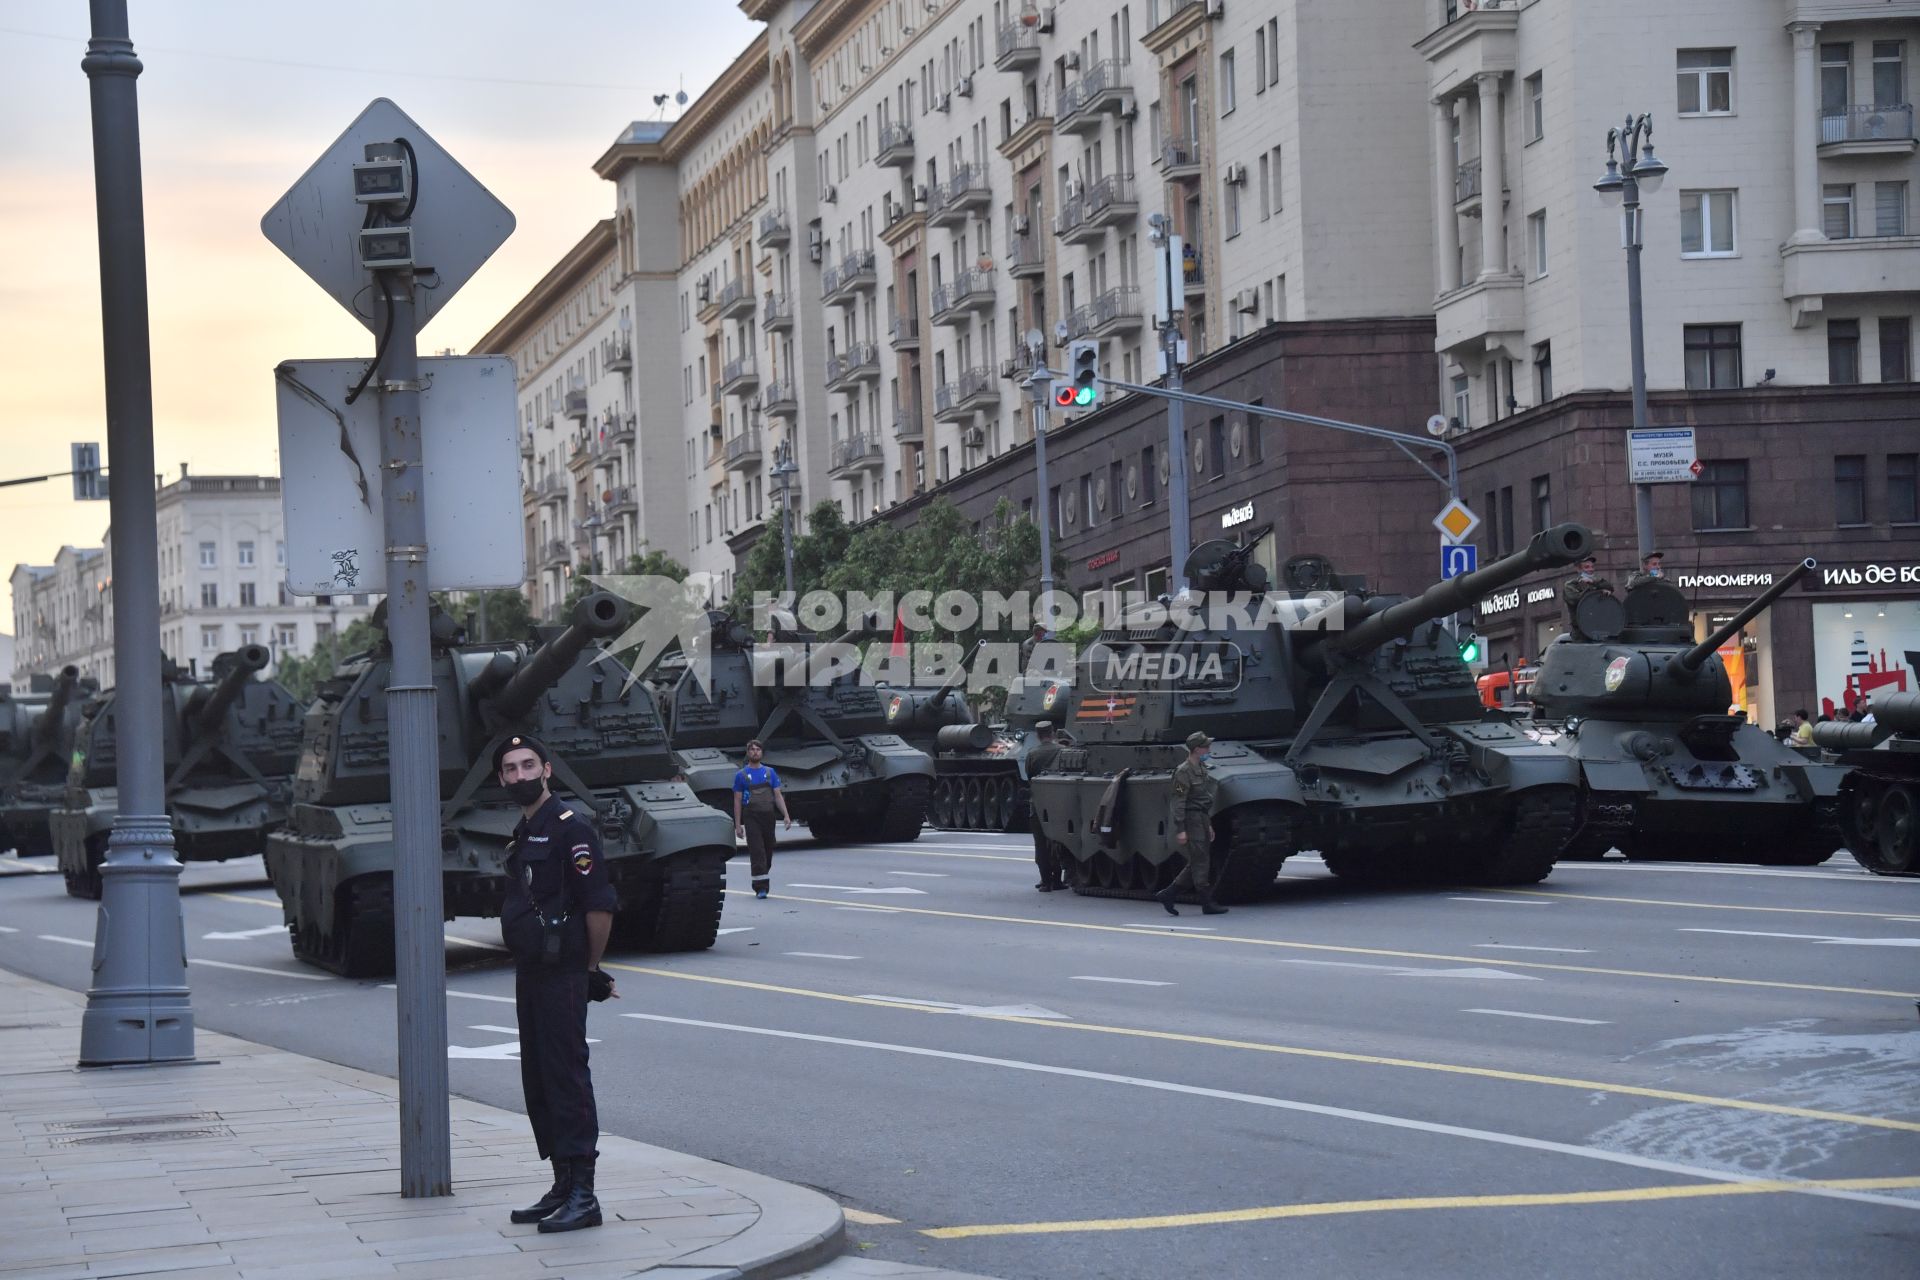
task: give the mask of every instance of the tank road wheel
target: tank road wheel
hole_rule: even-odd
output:
[[[1875,828],[1876,862],[1867,868],[1881,875],[1904,876],[1920,872],[1920,809],[1920,798],[1908,784],[1894,784],[1886,789],[1876,807]]]
[[[1031,819],[1030,793],[1025,783],[1015,776],[1007,780],[1008,796],[1008,805],[1006,822],[1003,831],[1011,833],[1028,831]]]
[[[1055,863],[1060,869],[1062,877],[1070,888],[1077,894],[1086,895],[1093,891],[1088,862],[1083,862],[1073,855],[1062,842],[1054,842]]]
[[[1005,779],[988,778],[983,780],[984,811],[983,816],[983,830],[998,832],[1005,831],[1007,803]]]
[[[1480,848],[1463,857],[1456,865],[1463,879],[1476,883],[1494,885],[1534,884],[1550,875],[1561,850],[1566,846],[1577,824],[1577,795],[1572,787],[1538,787],[1522,793],[1513,804],[1507,832],[1498,845]]]
[[[889,784],[887,808],[879,815],[878,839],[889,844],[916,841],[925,825],[930,792],[930,780],[920,775],[906,775],[895,779]]]
[[[1283,804],[1268,802],[1237,806],[1227,811],[1217,823],[1220,838],[1215,851],[1215,898],[1230,904],[1256,901],[1265,896],[1272,887],[1286,858],[1293,852],[1291,811]]]
[[[1119,866],[1103,852],[1097,852],[1091,862],[1089,869],[1093,885],[1099,889],[1109,891],[1119,888],[1118,879]]]
[[[682,855],[671,860],[663,882],[642,906],[642,918],[628,935],[632,944],[653,952],[679,952],[705,950],[714,946],[723,910],[726,851],[717,851]]]
[[[806,819],[810,835],[818,842],[829,844],[842,843],[847,838],[848,830],[841,814],[821,814]]]
[[[953,827],[953,781],[951,777],[939,777],[934,784],[930,809],[930,823],[937,828],[945,829]]]
[[[85,867],[78,871],[65,871],[64,877],[67,895],[82,899],[99,901],[103,894],[103,881],[101,868],[105,860],[108,834],[103,832],[87,836],[84,843]]]
[[[395,950],[392,882],[388,875],[365,877],[342,886],[335,893],[335,925],[330,947],[335,963],[325,966],[348,978],[389,977],[395,972]]]
[[[958,825],[964,830],[973,831],[981,830],[984,824],[982,788],[982,780],[977,777],[967,777],[963,783],[961,813]]]
[[[1844,840],[1859,865],[1874,870],[1877,854],[1876,820],[1878,803],[1884,793],[1884,783],[1854,773],[1843,781],[1840,794]]]

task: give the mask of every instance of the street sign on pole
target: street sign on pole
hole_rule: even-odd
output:
[[[1632,484],[1690,483],[1699,475],[1694,429],[1689,427],[1637,430],[1628,430],[1630,480]]]
[[[1452,498],[1431,521],[1445,538],[1455,543],[1459,543],[1472,534],[1481,522],[1480,518],[1458,498]]]
[[[98,442],[76,443],[70,445],[73,498],[77,501],[103,500],[109,497],[103,481]]]
[[[1441,548],[1441,579],[1447,580],[1477,571],[1477,547],[1472,544],[1450,544],[1443,542]]]

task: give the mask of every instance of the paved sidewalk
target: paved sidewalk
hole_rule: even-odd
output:
[[[33,1276],[40,1280],[157,1274],[309,1280],[362,1276],[598,1278],[648,1273],[683,1280],[812,1275],[827,1280],[952,1275],[924,1268],[837,1256],[845,1244],[840,1206],[812,1190],[638,1142],[603,1134],[597,1182],[607,1221],[600,1229],[549,1235],[507,1223],[507,1209],[538,1197],[550,1179],[521,1116],[457,1098],[452,1103],[455,1196],[411,1201],[399,1197],[396,1089],[393,1080],[201,1030],[196,1037],[200,1064],[138,1069],[74,1069],[84,997],[0,970],[0,1251],[0,1277]]]

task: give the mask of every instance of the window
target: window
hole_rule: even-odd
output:
[[[1850,184],[1824,184],[1822,197],[1823,211],[1823,231],[1828,239],[1835,240],[1852,238],[1854,234],[1854,187]]]
[[[1256,65],[1255,92],[1260,95],[1266,91],[1269,61],[1268,46],[1265,27],[1256,28],[1255,35]]]
[[[1677,111],[1683,115],[1729,114],[1733,110],[1731,89],[1733,54],[1731,49],[1680,50],[1677,55]]]
[[[1064,534],[1064,517],[1061,486],[1055,485],[1050,487],[1049,500],[1053,536],[1061,538]]]
[[[240,541],[238,545],[237,564],[242,567],[252,567],[255,563],[255,544],[250,541]]]
[[[247,624],[239,627],[239,644],[243,646],[250,646],[259,644],[259,626],[254,624]]]
[[[1283,159],[1283,147],[1275,146],[1271,151],[1272,206],[1276,214],[1284,208],[1283,185],[1284,178]]]
[[[1470,398],[1470,379],[1465,375],[1453,377],[1451,384],[1453,403],[1453,426],[1457,428],[1471,427]]]
[[[1484,547],[1485,558],[1489,561],[1500,556],[1501,538],[1499,524],[1499,510],[1497,500],[1497,491],[1490,490],[1485,493],[1484,502],[1481,509],[1484,514],[1482,529],[1485,538]]]
[[[1264,462],[1264,445],[1262,429],[1262,419],[1256,416],[1250,415],[1245,420],[1245,428],[1247,443],[1247,454],[1249,462],[1255,464]],[[1256,399],[1253,403],[1257,406],[1262,402]]]
[[[1740,530],[1749,528],[1747,476],[1748,466],[1745,460],[1702,461],[1700,477],[1691,487],[1693,526],[1696,531],[1725,530]]]
[[[1271,18],[1267,24],[1267,41],[1269,49],[1268,76],[1269,84],[1277,85],[1280,72],[1279,29],[1278,18]]]
[[[1216,416],[1210,420],[1208,430],[1209,475],[1213,478],[1222,478],[1226,470],[1226,430],[1224,417]]]
[[[1258,170],[1260,205],[1260,217],[1263,222],[1271,218],[1271,187],[1270,154],[1263,151],[1258,160]]]
[[[1528,226],[1532,257],[1533,274],[1536,279],[1548,275],[1548,248],[1546,214],[1543,209],[1528,216]]]
[[[1543,92],[1543,73],[1535,73],[1525,79],[1525,133],[1527,143],[1541,140],[1544,135]]]
[[[1503,486],[1499,494],[1499,555],[1504,556],[1513,554],[1515,535],[1515,516],[1514,493],[1512,486]]]
[[[1155,446],[1149,445],[1142,448],[1140,462],[1139,506],[1150,507],[1155,503],[1159,481],[1156,466]]]
[[[1533,352],[1533,360],[1536,388],[1536,403],[1543,404],[1554,398],[1552,368],[1552,357],[1550,340],[1535,345]]]
[[[1873,106],[1881,108],[1908,105],[1904,81],[1904,42],[1899,40],[1877,41],[1872,46]]]
[[[200,542],[199,547],[199,567],[204,568],[213,568],[217,566],[217,548],[215,542]]]
[[[1224,184],[1223,213],[1224,229],[1224,237],[1230,239],[1240,234],[1240,197],[1241,185],[1230,178]]]
[[[1911,359],[1910,320],[1905,317],[1882,317],[1878,322],[1879,358],[1880,382],[1911,382]]]
[[[1741,327],[1737,325],[1689,325],[1684,328],[1685,387],[1689,390],[1738,388],[1742,383],[1741,360]]]
[[[1866,460],[1864,455],[1837,455],[1834,459],[1834,486],[1835,524],[1839,526],[1862,525],[1867,524],[1866,503]]]
[[[221,647],[223,629],[220,625],[201,626],[201,648],[203,652],[218,652]]]
[[[1550,476],[1542,475],[1533,478],[1531,482],[1531,499],[1533,530],[1536,534],[1551,526]]]
[[[276,648],[283,653],[294,648],[297,644],[298,635],[296,624],[280,624],[275,627],[275,637],[274,641]]]
[[[1236,109],[1235,61],[1235,52],[1230,49],[1220,55],[1220,88],[1221,116],[1230,114]]]
[[[244,607],[254,607],[257,603],[257,590],[255,582],[247,581],[239,584],[239,604]]]
[[[1716,257],[1731,256],[1736,252],[1735,217],[1735,191],[1683,191],[1680,196],[1681,228],[1681,252],[1683,257]]]
[[[201,583],[200,602],[202,607],[211,608],[218,607],[218,584],[214,583]]]
[[[1098,522],[1094,500],[1094,476],[1090,473],[1080,477],[1079,488],[1080,523],[1083,529],[1092,529]]]
[[[286,562],[286,558],[285,543],[283,539],[275,543],[276,565],[284,566]]]
[[[1851,43],[1829,43],[1820,46],[1820,82],[1822,118],[1845,117],[1851,102],[1850,79]],[[1827,141],[1840,139],[1830,135],[1831,126],[1823,130],[1822,139]]]
[[[1109,463],[1108,474],[1107,510],[1110,518],[1117,518],[1123,510],[1125,487],[1125,465],[1123,461],[1115,460]]]
[[[1887,459],[1887,509],[1889,522],[1896,524],[1909,524],[1920,523],[1920,454],[1890,454]]]
[[[1829,369],[1829,382],[1834,385],[1846,385],[1859,383],[1860,328],[1858,319],[1834,319],[1827,322],[1827,342]]]
[[[1907,183],[1903,181],[1875,182],[1875,222],[1874,235],[1879,236],[1902,236],[1906,234]]]

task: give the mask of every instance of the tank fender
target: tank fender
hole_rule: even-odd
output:
[[[932,757],[893,734],[860,735],[856,740],[865,752],[867,765],[877,777],[885,779],[916,775],[933,778],[936,768]]]
[[[1294,770],[1279,760],[1262,754],[1238,742],[1216,741],[1210,749],[1209,770],[1221,785],[1215,811],[1247,803],[1277,801],[1297,805],[1304,804],[1304,794],[1298,777]]]
[[[1588,789],[1595,791],[1629,793],[1645,793],[1653,789],[1643,765],[1634,760],[1605,760],[1579,759],[1579,765]]]
[[[686,783],[652,782],[622,787],[622,794],[634,811],[632,831],[635,843],[655,860],[696,849],[718,847],[731,853],[735,839],[730,817],[700,800],[693,786]]]
[[[1839,796],[1841,786],[1849,771],[1844,767],[1812,761],[1788,763],[1777,766],[1781,776],[1793,790],[1798,798],[1803,801],[1834,799]]]
[[[679,769],[689,787],[697,793],[730,793],[738,766],[717,748],[698,748],[675,753]]]
[[[1502,781],[1511,793],[1538,787],[1579,787],[1582,775],[1581,763],[1550,747],[1530,747],[1523,750],[1511,750],[1498,753],[1494,762],[1488,762],[1488,772],[1498,781]]]

